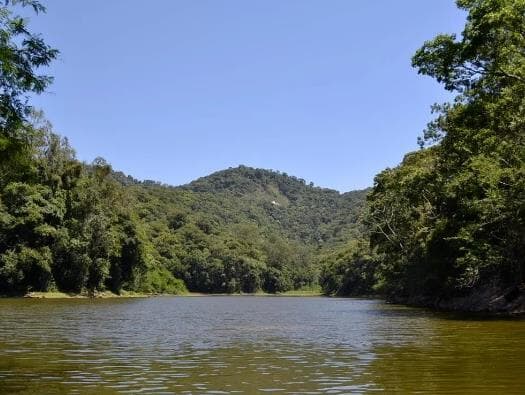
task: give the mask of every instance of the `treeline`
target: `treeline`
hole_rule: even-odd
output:
[[[10,154],[0,164],[0,289],[2,293],[24,293],[28,291],[45,291],[53,289],[77,293],[83,291],[92,292],[105,289],[118,293],[123,289],[147,292],[176,292],[184,289],[182,282],[175,280],[170,273],[155,265],[151,248],[140,222],[130,208],[130,200],[122,186],[111,177],[111,168],[104,160],[98,159],[89,165],[81,164],[75,157],[66,140],[51,132],[47,126],[35,128],[26,124],[23,137],[15,156]]]
[[[371,290],[385,292],[391,299],[426,304],[445,299],[493,289],[490,298],[499,292],[509,302],[523,294],[525,275],[525,0],[458,0],[457,5],[468,13],[466,26],[459,40],[455,35],[440,35],[424,44],[414,55],[413,64],[421,74],[431,76],[457,95],[453,102],[434,106],[437,118],[429,124],[420,140],[421,150],[407,155],[398,167],[381,172],[375,179],[373,191],[368,195],[367,222],[370,243],[352,247],[352,252],[329,257],[323,284],[327,292],[349,294],[356,292],[373,277]],[[347,284],[355,283],[356,273],[364,280],[349,288]]]

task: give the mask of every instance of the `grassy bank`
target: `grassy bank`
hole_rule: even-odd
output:
[[[90,298],[142,298],[156,296],[184,296],[193,297],[216,296],[261,296],[284,297],[309,297],[324,296],[319,288],[310,288],[305,289],[293,290],[281,293],[267,293],[262,291],[254,293],[212,293],[186,292],[178,294],[154,294],[124,291],[122,291],[119,295],[109,291],[99,292],[92,294],[86,292],[76,293],[66,293],[57,291],[39,292],[30,292],[24,295],[18,297],[42,299],[73,299],[77,298],[81,299]],[[14,296],[5,296],[9,298]]]
[[[108,291],[102,292],[97,292],[93,294],[83,293],[67,293],[55,291],[50,291],[48,292],[29,292],[22,297],[26,298],[49,299],[83,298],[137,298],[137,297],[141,298],[148,297],[152,296],[152,295],[141,293],[123,291],[121,294],[116,294]]]

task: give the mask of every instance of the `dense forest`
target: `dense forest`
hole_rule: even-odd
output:
[[[525,0],[458,0],[457,5],[468,13],[466,25],[460,39],[453,35],[440,35],[424,44],[413,57],[413,65],[421,74],[433,77],[456,96],[453,102],[434,106],[437,117],[428,126],[420,140],[421,150],[407,155],[399,167],[385,170],[376,177],[373,190],[368,198],[368,221],[371,234],[371,245],[382,257],[379,268],[385,292],[397,299],[450,307],[446,299],[479,294],[482,300],[467,300],[462,308],[499,309],[507,303],[524,303],[525,253]]]
[[[50,123],[30,103],[31,95],[43,92],[53,80],[39,71],[55,59],[59,52],[27,29],[26,22],[12,11],[25,5],[37,13],[46,11],[38,1],[5,1],[0,11],[0,294],[14,294],[51,290],[93,293],[104,290],[154,293],[207,292],[276,292],[319,287],[328,295],[358,295],[381,294],[394,301],[453,308],[451,300],[477,300],[477,306],[457,305],[465,309],[498,309],[524,301],[525,261],[525,0],[456,0],[457,5],[468,14],[462,35],[442,34],[423,44],[411,61],[420,74],[432,77],[456,96],[452,102],[434,105],[435,118],[419,138],[420,150],[407,154],[399,166],[378,173],[370,190],[343,193],[321,188],[285,173],[242,166],[221,171],[177,187],[137,180],[114,169],[101,157],[89,164],[78,161],[67,140],[54,133]]]
[[[317,287],[319,274],[318,254],[362,233],[360,218],[364,207],[366,191],[358,191],[342,194],[333,190],[316,187],[300,179],[273,171],[240,166],[212,174],[180,187],[165,186],[151,181],[140,182],[116,172],[111,177],[120,182],[128,195],[133,198],[133,211],[142,223],[156,261],[178,278],[183,279],[189,290],[201,292],[284,292],[288,290]]]

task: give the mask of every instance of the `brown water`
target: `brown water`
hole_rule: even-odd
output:
[[[85,393],[100,394],[123,393],[190,393],[203,394],[258,393],[333,394],[384,391],[388,393],[409,393],[413,392],[478,394],[489,393],[525,393],[525,320],[466,319],[415,309],[386,305],[379,301],[323,298],[247,297],[161,297],[146,299],[54,300],[0,299],[0,393],[38,394],[57,393]]]

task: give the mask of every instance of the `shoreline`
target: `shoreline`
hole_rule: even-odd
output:
[[[30,292],[24,295],[18,296],[2,296],[8,298],[18,298],[41,299],[98,299],[121,298],[145,298],[150,297],[155,295],[124,291],[120,294],[116,294],[110,291],[98,292],[91,295],[87,293],[68,293],[56,291],[51,291],[49,292]]]
[[[263,292],[249,293],[212,293],[190,292],[186,293],[172,296],[195,297],[221,296],[237,296],[270,297],[330,297],[319,292],[297,291],[290,291],[282,293],[267,293]]]
[[[410,297],[387,297],[385,303],[403,305],[410,307],[423,308],[435,311],[465,314],[482,315],[493,317],[525,317],[525,286],[522,284],[506,287],[496,285],[480,287],[464,295],[451,296],[447,298],[443,297],[428,297],[417,295]]]
[[[213,293],[189,292],[178,294],[150,294],[135,292],[123,291],[120,295],[109,291],[97,292],[91,295],[85,292],[77,293],[70,293],[55,291],[48,292],[32,292],[22,295],[0,295],[0,298],[27,299],[99,299],[122,298],[139,298],[162,297],[198,297],[221,296],[237,296],[282,297],[329,297],[318,291],[290,291],[283,293],[277,293],[275,294],[262,292],[250,293]]]
[[[290,291],[283,293],[274,294],[261,292],[253,293],[211,293],[189,292],[178,294],[149,294],[134,292],[124,291],[120,294],[116,294],[108,291],[100,292],[90,295],[86,293],[68,293],[53,291],[51,292],[30,292],[24,295],[0,295],[0,299],[51,299],[55,300],[66,299],[118,299],[164,297],[187,297],[191,298],[214,297],[264,297],[283,298],[304,297],[308,298],[313,297],[332,298],[355,299],[367,299],[380,300],[386,304],[402,306],[436,312],[443,313],[463,314],[488,318],[500,318],[525,317],[525,311],[523,308],[523,300],[521,301],[520,308],[508,308],[511,306],[497,306],[500,308],[489,308],[485,305],[480,306],[475,303],[476,309],[472,304],[459,303],[457,303],[459,298],[454,298],[446,302],[442,301],[439,303],[414,299],[386,298],[376,295],[350,296],[343,296],[325,295],[317,291]]]

